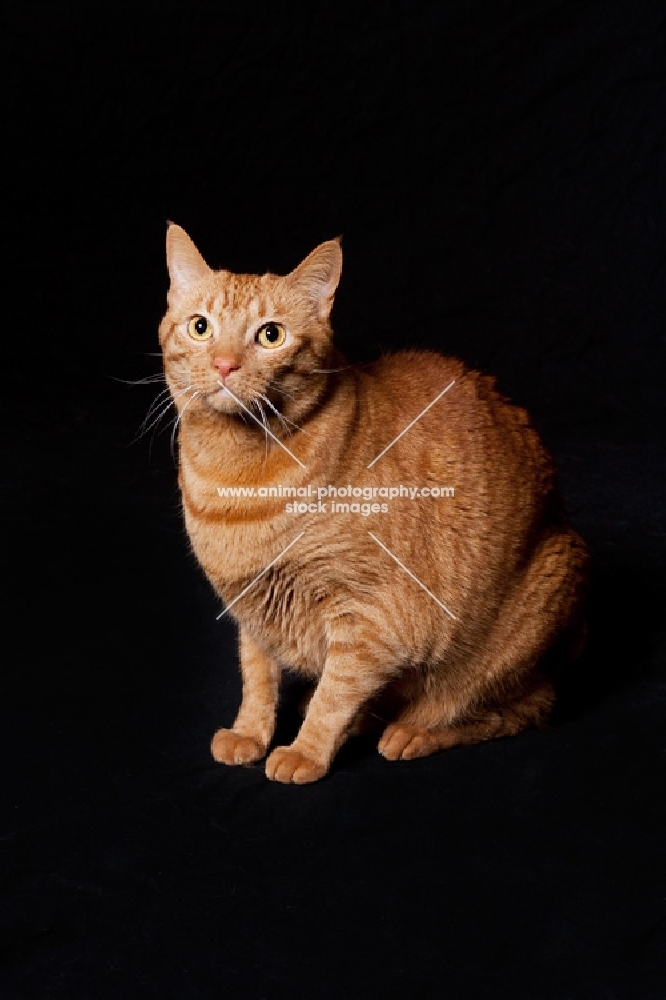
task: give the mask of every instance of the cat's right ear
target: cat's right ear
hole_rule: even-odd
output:
[[[168,223],[166,241],[167,264],[170,280],[170,293],[180,293],[197,281],[211,273],[210,269],[187,233],[180,227],[173,223]]]

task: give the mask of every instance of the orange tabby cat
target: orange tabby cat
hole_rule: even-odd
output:
[[[416,758],[443,748],[511,734],[547,721],[554,702],[553,683],[543,668],[544,654],[556,644],[572,652],[580,644],[587,558],[583,541],[567,523],[556,490],[552,462],[524,412],[499,396],[491,379],[436,353],[405,350],[363,368],[349,366],[333,347],[329,317],[341,272],[342,253],[337,240],[321,244],[288,276],[235,274],[210,269],[184,230],[171,224],[166,235],[170,290],[160,335],[167,381],[179,413],[179,479],[187,531],[200,565],[238,623],[243,696],[234,727],[217,731],[211,744],[214,759],[231,765],[257,761],[267,753],[273,736],[281,670],[288,667],[317,682],[300,731],[292,745],[273,749],[266,762],[267,777],[283,782],[308,783],[325,775],[338,748],[366,712],[385,721],[378,749],[389,760]],[[233,488],[255,489],[252,496],[231,495]]]

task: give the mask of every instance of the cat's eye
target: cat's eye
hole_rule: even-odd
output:
[[[279,347],[283,344],[286,338],[286,329],[282,324],[275,322],[268,322],[261,327],[258,331],[256,337],[257,342],[265,348],[271,349]]]
[[[199,315],[195,315],[189,320],[187,329],[189,334],[194,340],[203,341],[210,339],[213,333],[213,328],[211,322],[204,317]]]

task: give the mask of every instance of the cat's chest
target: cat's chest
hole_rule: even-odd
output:
[[[326,643],[326,601],[333,587],[324,574],[311,570],[312,553],[304,549],[298,527],[284,510],[284,502],[277,510],[275,505],[256,503],[258,498],[220,496],[183,464],[179,478],[186,527],[194,553],[211,583],[232,615],[247,629],[273,658],[311,677],[319,676],[324,664]]]
[[[318,677],[324,668],[327,644],[326,613],[313,598],[312,593],[290,578],[289,566],[284,573],[268,573],[253,585],[249,593],[234,605],[232,612],[242,626],[251,633],[266,652],[279,663],[312,678]]]
[[[326,607],[320,600],[320,586],[307,579],[298,561],[291,559],[290,539],[258,531],[256,527],[244,540],[237,530],[221,525],[192,531],[191,536],[195,554],[224,605],[243,628],[252,634],[262,647],[273,659],[310,677],[318,677],[324,667],[326,646]]]
[[[196,475],[181,471],[180,485],[186,529],[195,554],[209,577],[217,587],[256,575],[267,564],[266,553],[270,552],[271,540],[279,531],[280,513],[260,498],[233,494],[232,488],[221,486],[209,481],[203,482]]]

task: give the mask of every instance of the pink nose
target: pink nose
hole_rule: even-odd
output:
[[[229,375],[232,370],[236,370],[239,366],[235,359],[217,357],[213,361],[213,365],[217,370],[221,379],[225,379]]]

